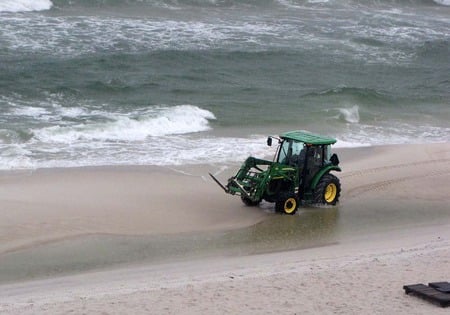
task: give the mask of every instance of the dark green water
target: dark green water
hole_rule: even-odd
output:
[[[240,161],[249,154],[258,155],[267,154],[262,140],[269,133],[278,133],[291,129],[304,129],[337,137],[341,146],[413,142],[438,142],[450,140],[450,34],[450,8],[447,1],[403,0],[394,1],[220,0],[89,0],[22,0],[9,7],[0,3],[0,169],[122,164],[172,165],[193,163]],[[36,11],[24,11],[25,6]]]

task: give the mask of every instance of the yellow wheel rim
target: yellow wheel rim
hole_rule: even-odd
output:
[[[290,214],[294,212],[296,208],[297,203],[296,199],[291,197],[286,200],[284,204],[284,210],[286,214]]]
[[[327,185],[325,191],[324,198],[327,203],[331,203],[335,200],[337,193],[337,188],[335,184],[333,183],[331,183]]]

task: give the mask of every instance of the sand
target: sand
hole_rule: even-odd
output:
[[[304,248],[296,243],[292,246],[267,238],[262,248],[249,255],[217,251],[209,256],[173,261],[107,266],[68,275],[56,272],[39,279],[28,279],[24,276],[0,285],[0,313],[13,314],[59,313],[138,314],[217,314],[230,313],[263,314],[279,313],[334,314],[388,313],[405,314],[442,314],[449,311],[403,293],[402,285],[421,282],[450,281],[450,207],[448,203],[450,176],[450,143],[440,144],[385,146],[339,150],[343,173],[339,174],[343,187],[341,202],[336,209],[302,209],[292,218],[282,218],[271,210],[270,203],[254,208],[244,207],[238,198],[224,194],[206,175],[210,170],[223,180],[237,169],[231,164],[226,170],[217,165],[186,166],[173,169],[150,167],[115,167],[41,170],[30,172],[4,172],[0,176],[0,271],[12,257],[26,257],[30,261],[56,244],[95,235],[120,235],[177,236],[240,231],[254,227],[275,225],[279,231],[293,222],[303,222],[319,213],[319,218],[331,211],[336,216],[330,235]],[[310,238],[319,238],[320,224]],[[294,233],[290,240],[299,236]],[[28,271],[32,273],[33,263]]]
[[[204,175],[208,172],[198,175],[191,175],[181,170],[177,171],[154,167],[106,167],[102,168],[58,169],[47,169],[13,174],[7,173],[0,176],[0,202],[2,210],[0,221],[0,253],[9,252],[41,243],[75,236],[100,233],[111,234],[149,234],[176,233],[233,228],[251,225],[263,219],[265,214],[257,209],[244,209],[239,201],[222,193]]]

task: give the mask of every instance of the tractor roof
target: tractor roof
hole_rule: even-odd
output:
[[[336,143],[337,140],[333,138],[328,137],[310,133],[305,131],[292,131],[281,134],[280,137],[283,139],[291,139],[297,141],[303,142],[307,144],[318,145],[325,145],[332,144]]]

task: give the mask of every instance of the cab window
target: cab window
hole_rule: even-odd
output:
[[[277,162],[280,163],[286,163],[287,161],[288,154],[290,145],[290,141],[286,140],[284,140],[281,145],[279,153]]]
[[[294,165],[298,165],[300,162],[300,158],[303,157],[304,159],[304,152],[303,155],[304,149],[304,143],[296,141],[290,140],[284,140],[280,148],[280,150],[278,158],[278,162],[283,164]]]

